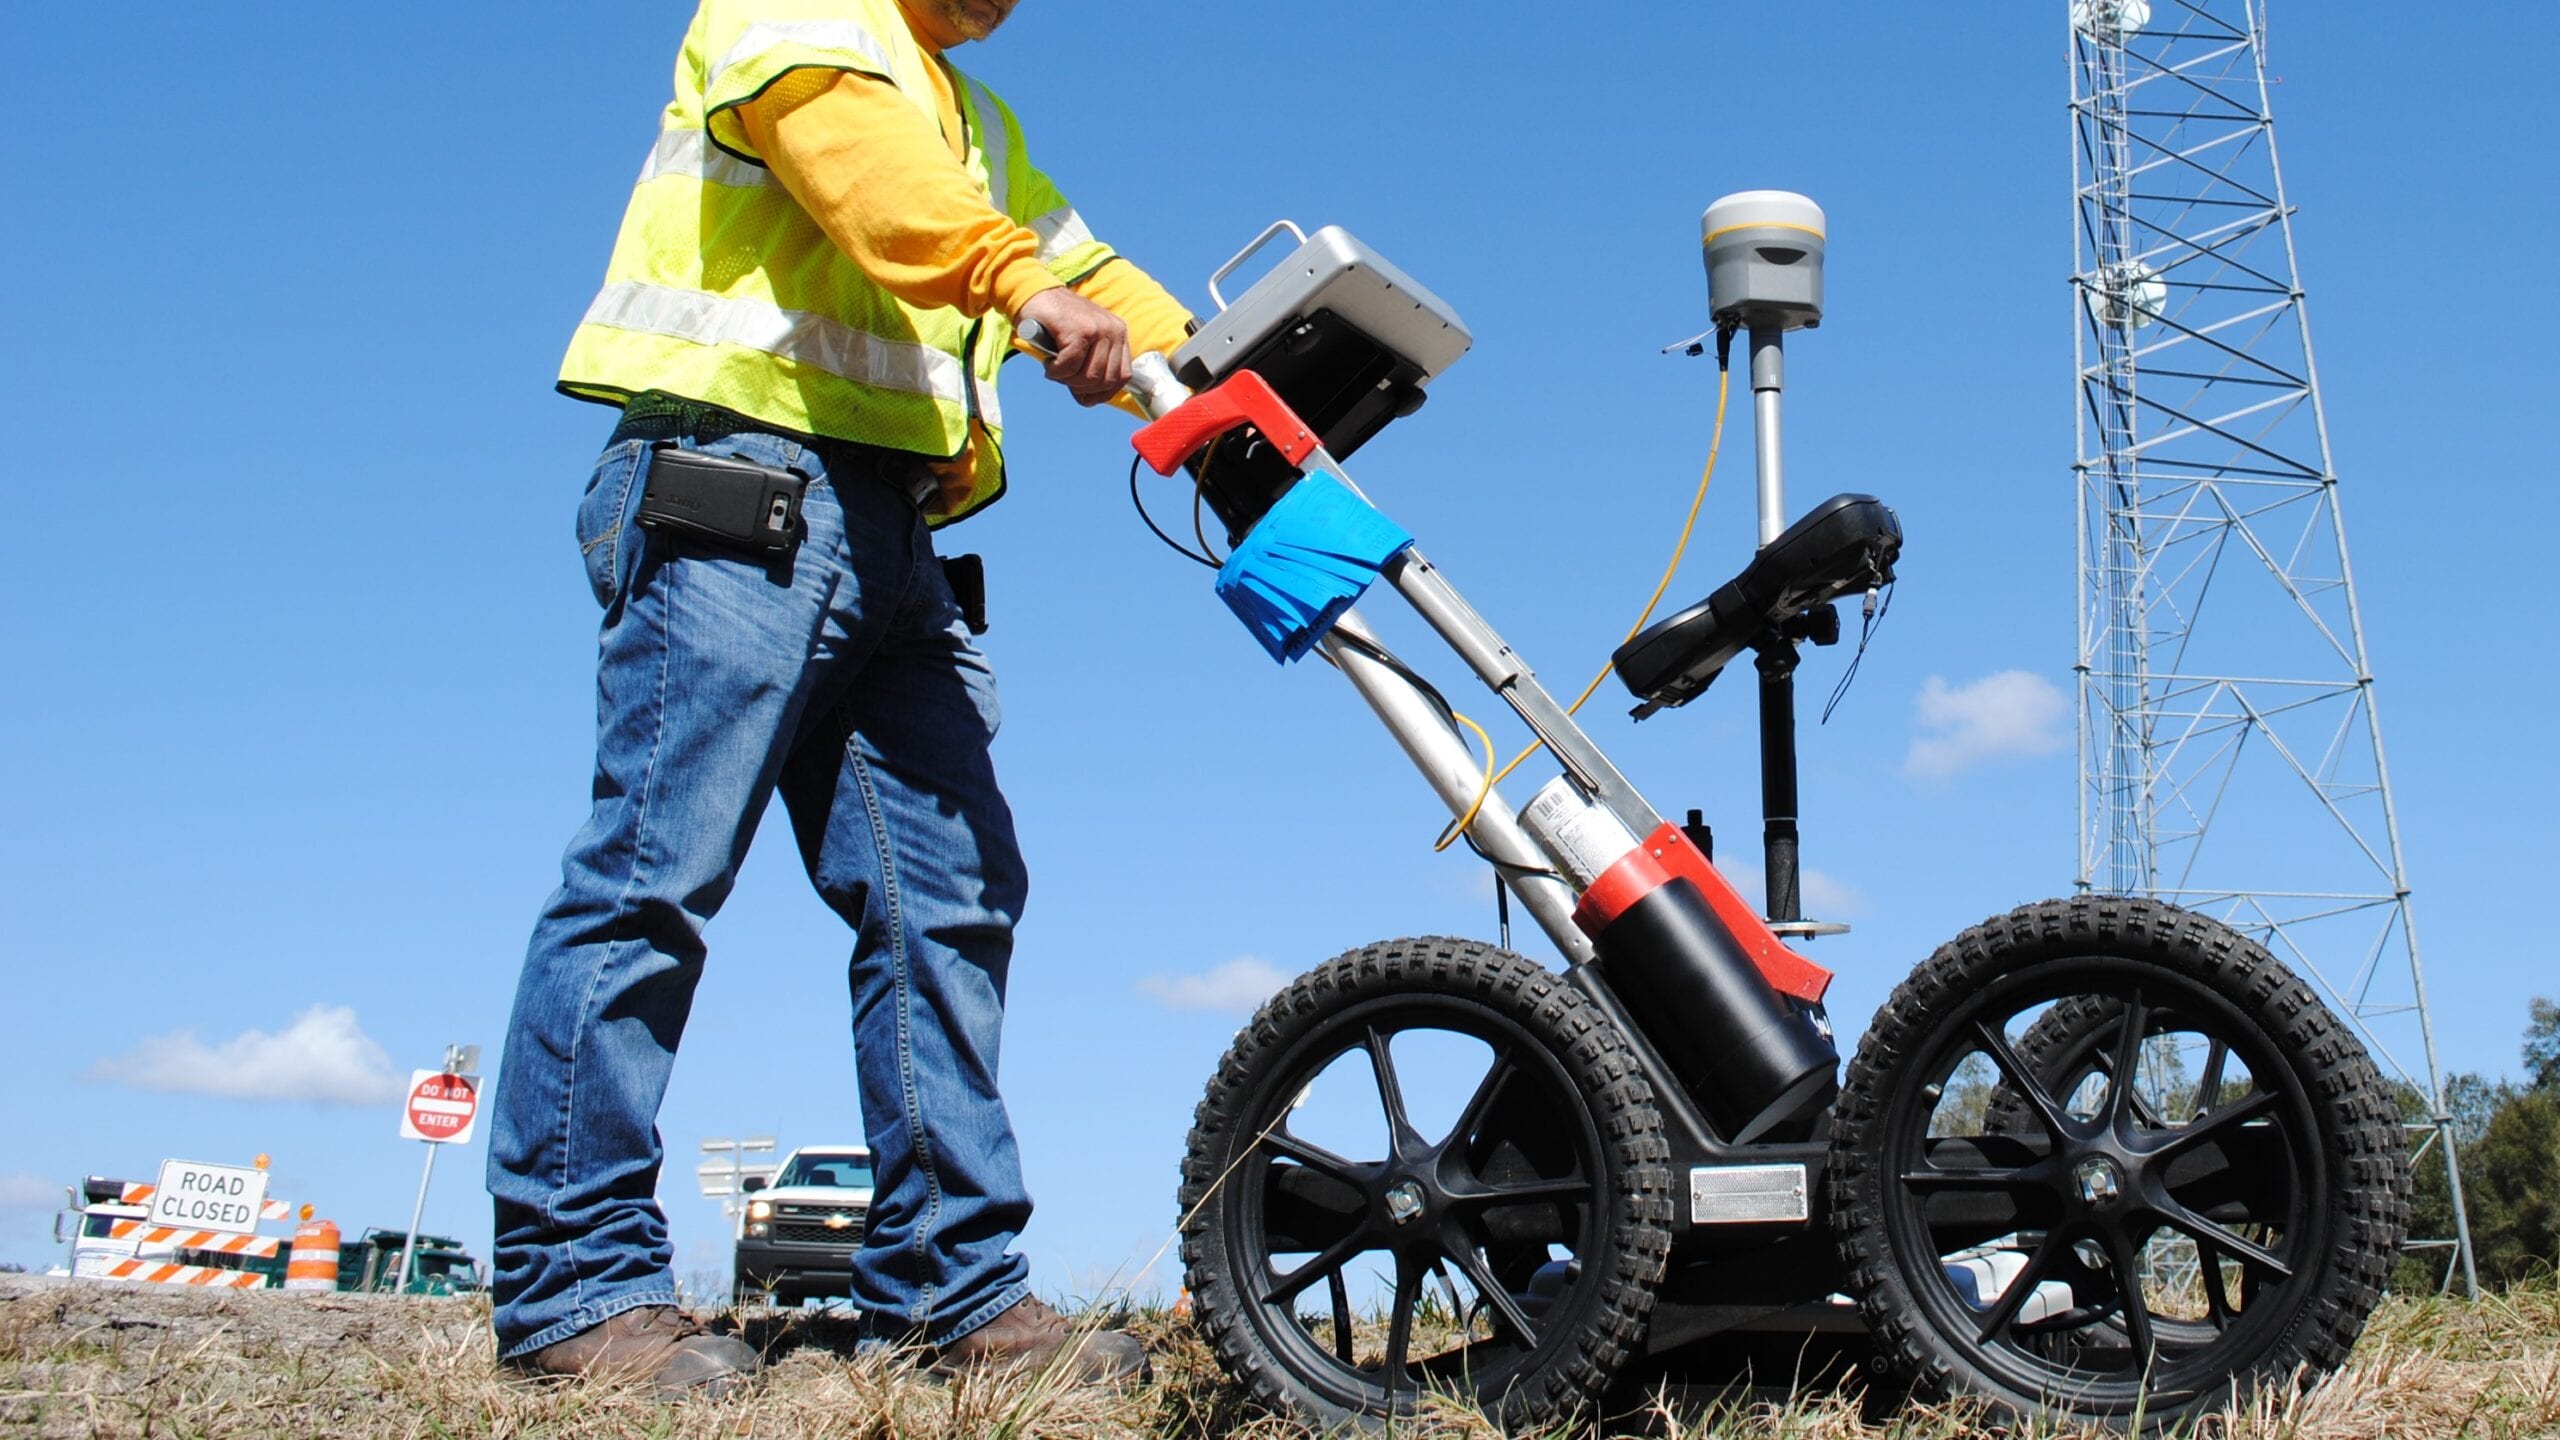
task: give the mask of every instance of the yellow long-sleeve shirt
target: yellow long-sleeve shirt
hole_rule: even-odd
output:
[[[888,82],[844,72],[797,71],[741,109],[744,127],[779,179],[835,243],[875,282],[912,304],[954,308],[974,318],[992,308],[1014,319],[1029,298],[1061,283],[1038,258],[1039,237],[994,209],[963,166],[964,132],[949,74],[940,62],[931,69],[941,119],[940,130]],[[1190,313],[1137,265],[1116,259],[1074,282],[1077,292],[1110,310],[1128,325],[1133,353],[1175,350],[1186,337]]]
[[[954,308],[973,318],[994,307],[1013,320],[1030,298],[1062,283],[1038,257],[1039,236],[996,210],[965,169],[966,137],[950,75],[936,47],[910,24],[911,32],[937,62],[930,68],[939,114],[939,131],[894,85],[850,72],[802,71],[789,74],[739,111],[749,137],[787,189],[834,243],[875,282],[912,305]],[[1127,260],[1116,258],[1073,282],[1075,291],[1116,314],[1128,326],[1132,353],[1173,352],[1187,337],[1191,314],[1153,278]],[[974,422],[962,452],[931,464],[953,505],[970,491],[983,428]]]

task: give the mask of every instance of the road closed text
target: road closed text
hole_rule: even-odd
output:
[[[155,1224],[247,1233],[254,1230],[261,1216],[267,1177],[258,1170],[173,1161],[166,1163],[150,1202],[150,1215]]]

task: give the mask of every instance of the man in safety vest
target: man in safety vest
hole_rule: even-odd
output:
[[[676,1307],[667,1224],[653,1197],[664,1155],[654,1125],[705,951],[701,930],[728,894],[766,801],[779,789],[816,890],[856,933],[850,970],[860,1100],[878,1182],[852,1287],[871,1333],[924,1346],[944,1371],[1057,1361],[1097,1381],[1141,1373],[1140,1347],[1120,1333],[1077,1334],[1031,1293],[1026,1261],[1011,1248],[1031,1209],[995,1074],[1011,937],[1027,888],[1012,821],[989,760],[997,700],[929,533],[993,503],[1007,483],[995,375],[1020,320],[1037,319],[1056,347],[1046,373],[1090,405],[1117,395],[1138,352],[1177,347],[1191,318],[1161,287],[1098,240],[1029,157],[1014,113],[944,55],[997,29],[1017,0],[702,0],[678,59],[674,97],[630,201],[603,286],[573,336],[559,388],[623,410],[586,490],[577,528],[590,582],[603,608],[594,804],[530,942],[496,1093],[488,1176],[496,1208],[495,1325],[503,1359],[534,1373],[640,1375],[664,1394],[728,1389],[759,1363],[743,1342],[704,1333]],[[750,534],[719,528],[730,484],[746,485]]]

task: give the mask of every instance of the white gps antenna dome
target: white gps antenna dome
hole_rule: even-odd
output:
[[[1827,223],[1823,210],[1808,197],[1787,191],[1757,190],[1729,194],[1709,204],[1702,219],[1702,239],[1709,282],[1711,313],[1714,320],[1756,330],[1788,330],[1818,326],[1822,312],[1822,272]]]

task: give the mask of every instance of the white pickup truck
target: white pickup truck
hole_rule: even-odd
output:
[[[742,1186],[747,1198],[739,1216],[734,1268],[735,1291],[738,1302],[796,1305],[807,1299],[850,1298],[852,1256],[862,1243],[873,1194],[874,1178],[871,1151],[854,1145],[803,1145],[788,1155],[770,1183],[752,1176]]]

